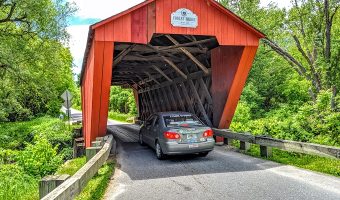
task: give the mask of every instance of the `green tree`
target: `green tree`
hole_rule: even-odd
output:
[[[0,87],[0,121],[8,121],[25,120],[40,114],[56,114],[61,104],[59,96],[65,89],[74,87],[71,70],[72,66],[72,58],[69,50],[62,45],[67,43],[68,36],[66,32],[67,21],[67,17],[73,13],[74,9],[71,5],[60,0],[43,0],[39,1],[29,0],[0,0],[0,78],[1,82]]]

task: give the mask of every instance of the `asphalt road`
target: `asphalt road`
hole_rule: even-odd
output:
[[[313,199],[322,200],[335,199],[340,200],[340,179],[333,177],[300,169],[290,166],[286,166],[241,154],[227,149],[223,146],[216,146],[214,151],[204,158],[193,156],[181,156],[171,157],[167,160],[161,161],[157,160],[154,151],[145,146],[140,146],[137,142],[138,126],[132,125],[117,125],[108,127],[116,133],[114,135],[117,141],[117,168],[108,188],[104,199],[117,199],[121,200],[130,199],[146,200],[157,199],[185,199],[189,200],[194,199],[235,199],[239,200],[246,199],[302,199],[310,200]]]

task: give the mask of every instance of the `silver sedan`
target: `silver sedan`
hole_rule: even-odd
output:
[[[211,128],[205,125],[193,114],[185,112],[160,112],[150,116],[142,126],[139,135],[139,143],[142,145],[146,144],[156,150],[156,155],[158,159],[164,159],[168,155],[191,154],[197,154],[201,156],[205,156],[214,149],[215,142],[213,138],[213,132]]]

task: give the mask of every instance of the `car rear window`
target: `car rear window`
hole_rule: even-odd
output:
[[[171,115],[169,116],[165,116],[163,117],[165,124],[166,127],[184,127],[197,126],[201,126],[205,125],[195,116],[191,115]]]

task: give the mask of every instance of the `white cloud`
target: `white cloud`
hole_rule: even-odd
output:
[[[67,0],[70,2],[74,2],[78,8],[78,12],[76,13],[76,17],[83,18],[93,18],[104,19],[121,12],[133,6],[143,2],[143,0],[124,0],[126,1],[118,0],[95,0],[97,1],[89,0]],[[88,25],[74,25],[67,28],[67,30],[71,37],[70,40],[69,46],[74,59],[74,63],[77,67],[72,70],[76,73],[80,73],[83,59],[84,52],[86,47],[88,32],[90,24]]]
[[[80,73],[82,64],[83,57],[86,46],[87,38],[89,27],[88,25],[74,25],[76,26],[71,26],[67,28],[67,30],[71,37],[70,40],[69,44],[70,50],[72,54],[74,59],[74,63],[76,66],[76,68],[74,68],[74,73]]]
[[[86,18],[96,18],[103,19],[109,17],[125,10],[133,6],[142,2],[144,1],[142,0],[94,0],[67,0],[70,2],[74,2],[77,6],[79,10],[78,11],[76,15],[79,17]]]

